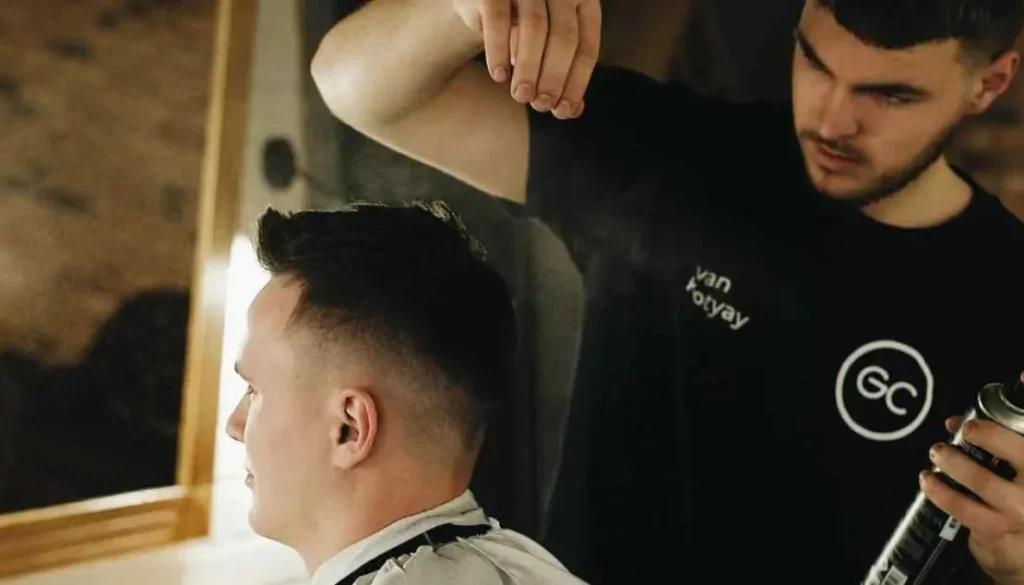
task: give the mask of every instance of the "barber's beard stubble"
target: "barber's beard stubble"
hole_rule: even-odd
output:
[[[954,123],[942,131],[908,164],[896,170],[885,173],[874,180],[873,184],[864,190],[840,197],[829,196],[834,202],[845,207],[860,209],[885,199],[898,192],[914,181],[938,159],[942,156],[953,139],[958,123]],[[825,139],[812,130],[800,131],[800,137],[814,143],[821,144],[842,155],[850,158],[860,165],[869,161],[864,155],[851,146],[841,141]]]

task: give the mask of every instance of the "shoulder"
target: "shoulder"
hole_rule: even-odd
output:
[[[586,585],[575,577],[538,543],[516,532],[505,529],[496,529],[485,535],[457,541],[434,549],[422,547],[414,553],[390,561],[374,576],[361,585],[405,585],[409,583],[444,583],[474,585],[502,585],[511,581],[521,585]]]
[[[624,182],[635,181],[657,171],[687,175],[699,175],[716,184],[750,187],[750,177],[788,177],[792,169],[803,169],[794,130],[791,105],[787,102],[736,102],[714,95],[699,93],[684,83],[675,81],[664,83],[628,69],[599,66],[587,91],[585,108],[579,119],[561,120],[529,108],[528,197],[555,186],[622,191]]]
[[[950,242],[953,257],[948,259],[951,265],[956,269],[964,271],[964,276],[979,284],[978,293],[984,296],[992,306],[998,306],[1005,322],[1011,321],[1017,324],[1024,324],[1024,305],[1020,301],[1020,290],[1024,289],[1024,273],[1021,269],[1021,256],[1024,251],[1024,210],[1011,210],[1006,201],[976,186],[970,219],[956,242]]]
[[[1018,241],[1024,237],[1024,205],[1021,209],[1011,210],[1005,199],[1001,199],[994,195],[990,195],[990,204],[995,208],[994,214],[998,215],[1009,237],[1014,238]]]
[[[696,135],[704,133],[733,134],[719,124],[728,121],[748,123],[754,122],[758,129],[778,129],[788,133],[791,125],[790,105],[785,102],[754,101],[738,102],[715,95],[700,93],[681,81],[663,82],[627,68],[599,65],[595,69],[587,89],[585,109],[579,118],[571,120],[558,120],[549,113],[544,113],[528,108],[531,131],[540,132],[552,129],[563,131],[571,129],[575,132],[574,137],[580,140],[600,133],[606,140],[614,136],[613,131],[636,135],[675,133],[685,129]],[[752,134],[749,128],[743,128],[744,137]],[[686,139],[677,133],[676,139]]]
[[[1005,200],[982,188],[975,185],[974,203],[977,207],[975,215],[977,220],[974,224],[975,228],[980,232],[977,237],[988,246],[996,247],[1015,246],[1012,248],[1004,248],[1004,253],[1019,252],[1023,249],[1018,246],[1024,245],[1024,210],[1012,211]],[[1007,260],[1014,260],[1008,256]]]

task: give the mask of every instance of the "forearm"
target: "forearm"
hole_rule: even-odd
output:
[[[484,48],[482,35],[466,26],[452,7],[450,0],[374,0],[341,21],[325,36],[311,64],[311,74],[326,104],[336,116],[345,121],[365,124],[386,124],[399,119],[439,93],[457,72]]]

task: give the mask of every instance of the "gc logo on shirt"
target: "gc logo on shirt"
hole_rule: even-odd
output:
[[[893,441],[906,437],[919,427],[927,416],[932,403],[934,382],[932,372],[920,352],[906,344],[891,340],[877,340],[859,347],[843,362],[836,379],[836,401],[840,416],[853,431],[865,438],[875,441]]]

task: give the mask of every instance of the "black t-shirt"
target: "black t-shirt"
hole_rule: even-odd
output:
[[[547,114],[530,113],[531,150],[527,208],[562,237],[586,278],[588,307],[564,450],[543,540],[570,568],[595,585],[670,578],[729,583],[781,578],[791,583],[859,583],[917,492],[917,473],[928,466],[927,447],[945,438],[943,420],[966,409],[983,383],[1009,378],[1024,367],[1024,278],[1019,259],[1024,247],[1024,228],[995,198],[977,186],[968,209],[941,227],[911,230],[888,227],[831,201],[810,189],[787,107],[733,104],[703,97],[677,85],[663,85],[625,70],[599,68],[588,91],[586,113],[578,120],[560,121]]]

